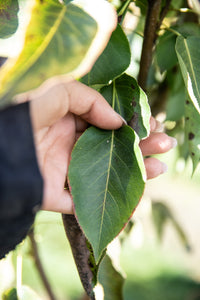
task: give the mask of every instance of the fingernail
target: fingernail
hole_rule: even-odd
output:
[[[177,142],[176,138],[170,137],[171,141],[172,148],[175,148],[177,146]]]
[[[123,122],[123,125],[127,125],[127,123],[125,119],[119,114],[118,114]]]
[[[168,167],[163,161],[162,163],[162,173],[166,173],[168,171]]]

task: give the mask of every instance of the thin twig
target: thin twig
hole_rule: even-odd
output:
[[[167,13],[169,10],[170,5],[172,0],[166,0],[166,4],[161,11],[160,16],[160,17],[159,21],[157,25],[157,29],[158,31],[164,19],[167,14]]]
[[[37,244],[34,237],[34,229],[31,229],[30,233],[29,234],[29,240],[30,238],[33,254],[33,255],[36,267],[38,271],[42,281],[45,287],[50,299],[53,300],[57,300],[53,292],[50,284],[45,273],[43,266],[41,262],[41,260],[39,256],[39,252],[38,249]]]
[[[140,63],[140,68],[138,78],[138,82],[141,87],[145,90],[149,70],[152,60],[153,49],[156,37],[156,33],[158,28],[157,26],[159,19],[160,9],[162,0],[148,0],[148,8],[145,26],[144,33],[144,37],[142,51]]]

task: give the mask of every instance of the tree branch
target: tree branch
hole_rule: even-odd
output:
[[[37,244],[34,237],[34,229],[31,229],[31,230],[28,236],[31,242],[32,249],[33,253],[33,257],[35,262],[36,267],[40,275],[42,281],[45,287],[50,299],[52,300],[56,300],[56,298],[52,290],[49,282],[47,278],[43,267],[40,259],[38,249]]]
[[[138,82],[141,87],[145,90],[147,80],[148,76],[148,73],[152,60],[153,49],[156,37],[156,34],[160,11],[161,4],[162,0],[148,0],[148,8],[145,26],[144,33],[144,37],[142,51],[140,63],[140,68],[138,78]]]

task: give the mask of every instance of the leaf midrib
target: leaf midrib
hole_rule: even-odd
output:
[[[99,249],[100,242],[101,238],[102,231],[104,218],[106,202],[107,197],[108,189],[110,174],[111,167],[112,155],[112,151],[114,143],[114,130],[112,130],[111,140],[110,153],[108,165],[108,170],[107,174],[106,185],[105,190],[103,203],[102,208],[102,214],[100,228],[99,234],[98,249]]]
[[[114,130],[112,130],[111,139],[109,160],[108,165],[108,169],[106,183],[105,191],[104,196],[103,204],[102,208],[102,212],[100,228],[99,234],[98,247],[98,251],[99,249],[103,225],[105,211],[106,201],[107,197],[108,189],[110,174],[112,158],[113,151],[114,139]],[[112,108],[115,109],[116,91],[115,81],[113,81],[113,91],[112,104]]]

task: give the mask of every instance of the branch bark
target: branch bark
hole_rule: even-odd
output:
[[[30,238],[33,254],[33,255],[36,267],[38,271],[42,281],[44,285],[49,296],[50,300],[57,300],[51,288],[51,286],[48,280],[46,275],[42,264],[39,256],[39,252],[38,249],[37,244],[34,237],[34,229],[31,229],[30,233],[29,234],[29,240]]]
[[[85,236],[78,223],[74,215],[71,215],[63,214],[62,217],[65,230],[68,239],[71,247],[72,252],[79,274],[82,284],[90,300],[95,300],[95,296],[93,290],[93,279],[94,275],[92,271],[95,267],[90,260],[90,252],[87,245],[87,241]]]
[[[156,38],[156,33],[158,28],[157,26],[159,21],[159,17],[161,5],[162,0],[148,0],[148,8],[144,32],[144,37],[142,51],[140,63],[140,68],[138,78],[138,82],[141,87],[145,90],[148,76],[149,69],[152,61],[153,49]]]

